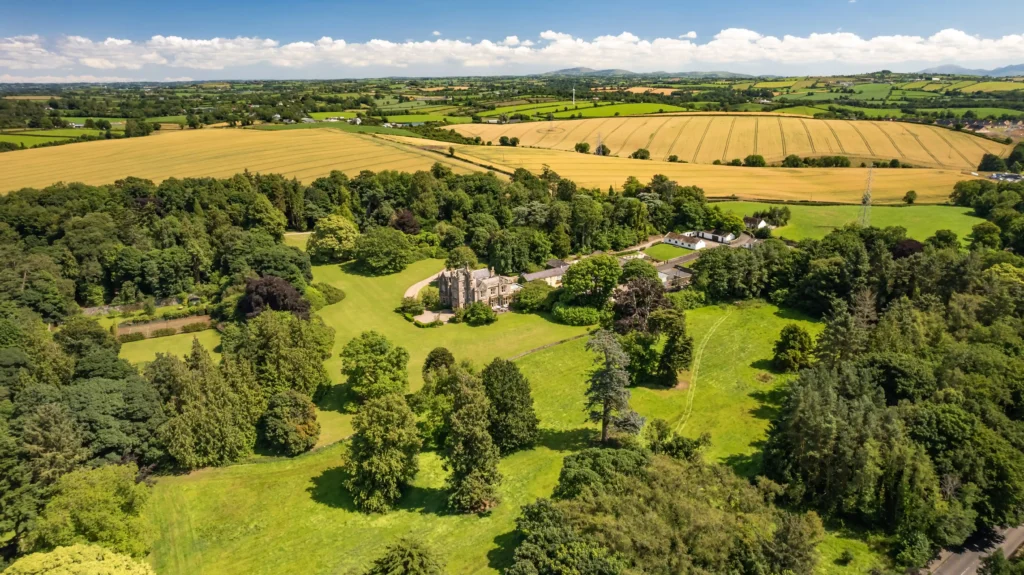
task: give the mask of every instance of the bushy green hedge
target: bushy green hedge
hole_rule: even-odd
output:
[[[201,321],[185,324],[181,329],[181,333],[193,333],[206,330],[210,328],[211,326],[210,322],[206,321]]]
[[[151,331],[151,337],[162,337],[174,335],[178,334],[178,330],[174,328],[162,328]]]
[[[341,289],[326,283],[320,282],[311,285],[322,294],[326,301],[326,305],[332,305],[345,299],[346,295],[344,291]]]
[[[140,332],[134,332],[132,333],[121,334],[118,338],[121,344],[131,342],[140,341],[145,339],[145,335]]]
[[[588,326],[600,323],[602,316],[602,312],[594,308],[581,306],[571,306],[560,303],[556,303],[553,307],[553,317],[560,323],[575,326]]]

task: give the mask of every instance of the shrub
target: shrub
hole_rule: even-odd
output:
[[[312,286],[307,286],[303,293],[303,297],[308,301],[312,311],[317,311],[326,306],[326,300],[321,292]]]
[[[463,322],[473,326],[478,326],[490,324],[497,320],[497,315],[490,306],[482,302],[476,302],[466,307],[456,310],[453,321],[457,323]]]
[[[325,297],[326,305],[332,305],[345,299],[346,295],[344,291],[341,289],[326,283],[319,282],[312,285]]]
[[[517,311],[524,312],[549,311],[553,303],[552,293],[556,290],[542,280],[535,280],[525,284],[520,291],[516,294],[511,307]]]
[[[169,327],[167,328],[162,328],[151,331],[150,337],[162,337],[174,335],[178,333],[178,329]]]
[[[440,305],[440,299],[439,288],[432,286],[426,286],[419,293],[420,300],[425,308],[433,310],[437,309]]]
[[[673,154],[668,156],[668,161],[674,163],[679,161],[678,155]]]
[[[300,318],[305,319],[309,317],[310,305],[293,285],[283,278],[268,275],[260,278],[250,278],[246,281],[245,294],[239,301],[239,310],[245,318],[252,319],[268,308],[275,311],[288,311]]]
[[[644,148],[640,148],[633,152],[630,156],[630,158],[635,159],[639,159],[646,160],[650,159],[650,153],[648,149]]]
[[[200,321],[183,325],[181,329],[181,333],[193,333],[203,331],[211,327],[210,321]]]
[[[743,162],[745,166],[752,167],[764,167],[767,165],[765,160],[763,156],[755,154],[753,154],[746,157]]]
[[[126,343],[144,340],[146,336],[140,332],[133,332],[131,333],[126,333],[118,336],[118,340],[122,343]]]
[[[578,326],[586,326],[598,324],[601,320],[602,314],[599,310],[591,307],[577,306],[570,306],[560,303],[553,305],[553,315],[556,321],[567,325]]]
[[[706,298],[704,292],[691,289],[684,289],[677,292],[671,292],[665,295],[676,309],[683,311],[694,309],[704,306],[706,302]]]
[[[401,302],[396,311],[400,313],[415,316],[424,312],[424,305],[419,299],[412,297],[404,297]]]
[[[263,417],[264,439],[271,448],[281,453],[291,456],[300,454],[313,448],[318,440],[320,433],[320,426],[316,418],[315,406],[307,396],[293,390],[286,390],[273,395],[269,400],[267,410]]]

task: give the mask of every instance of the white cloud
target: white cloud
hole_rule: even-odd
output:
[[[138,81],[136,79],[114,76],[78,75],[67,75],[63,76],[55,75],[47,75],[29,76],[5,74],[0,74],[0,83],[100,83],[127,82]]]
[[[780,67],[820,65],[832,68],[842,65],[873,69],[908,63],[1006,63],[1024,61],[1024,34],[985,39],[954,29],[945,29],[927,37],[904,35],[863,37],[847,32],[815,33],[804,36],[766,36],[750,29],[725,29],[701,44],[692,30],[677,37],[642,39],[628,32],[586,39],[548,29],[539,34],[539,43],[512,35],[498,41],[439,38],[396,42],[378,39],[355,43],[329,37],[283,44],[273,39],[250,37],[200,39],[158,35],[145,40],[111,38],[95,40],[79,36],[67,36],[48,42],[37,36],[0,37],[0,73],[27,70],[46,70],[49,77],[83,77],[91,72],[134,71],[137,78],[177,77],[175,70],[207,71],[206,78],[227,70],[238,76],[252,70],[286,69],[324,74],[346,70],[364,70],[363,74],[386,73],[392,68],[425,75],[443,70],[448,74],[463,73],[540,72],[562,67],[623,68],[639,71],[701,69],[705,66],[746,65],[767,74]]]
[[[441,36],[441,32],[436,30],[432,32],[433,37],[434,36],[437,37]]]
[[[161,81],[168,82],[189,82],[194,81],[194,78],[187,76],[181,76],[177,77],[166,77]]]

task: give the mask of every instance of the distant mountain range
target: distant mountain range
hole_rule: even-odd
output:
[[[926,69],[921,71],[922,74],[941,74],[964,75],[996,77],[1017,76],[1024,75],[1024,64],[1017,64],[989,70],[983,69],[971,69],[956,65],[944,65]]]
[[[692,72],[686,72],[672,73],[666,72],[636,73],[628,70],[618,69],[604,69],[600,70],[584,67],[576,67],[553,71],[542,74],[544,76],[575,76],[598,77],[633,76],[662,76],[677,77],[700,78],[748,78],[752,76],[724,71]]]

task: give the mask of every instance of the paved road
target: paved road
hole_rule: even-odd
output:
[[[1008,558],[1024,544],[1024,525],[1013,528],[999,531],[1002,540],[983,547],[975,547],[964,550],[958,553],[944,552],[928,566],[928,571],[935,575],[975,575],[979,569],[981,560],[986,556],[992,553],[997,548],[1001,548]]]
[[[405,292],[404,297],[410,297],[415,298],[421,290],[435,280],[443,270],[442,270],[424,279],[409,287]]]

